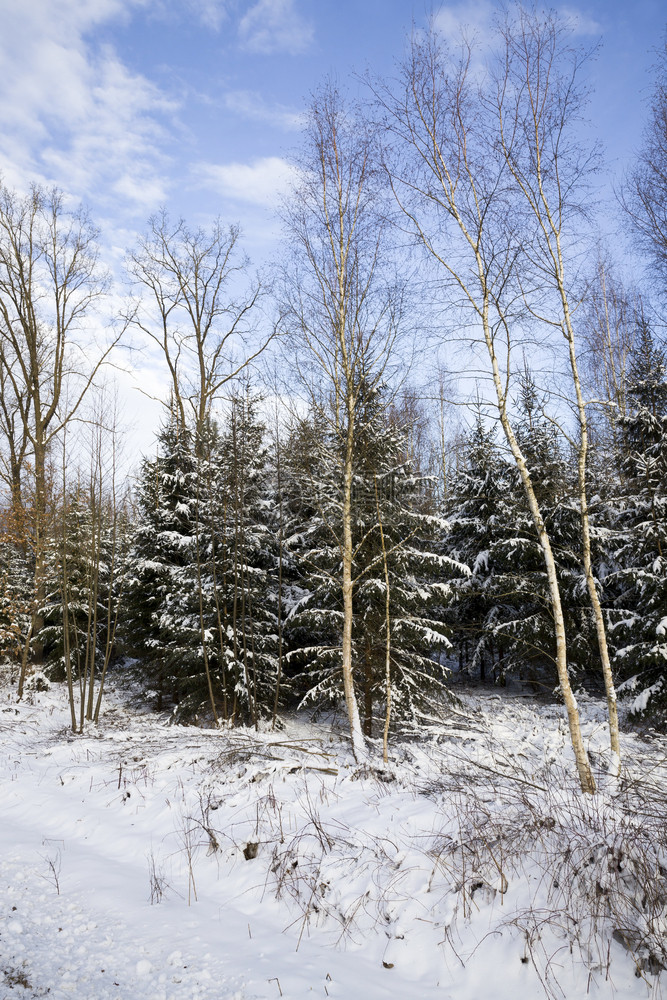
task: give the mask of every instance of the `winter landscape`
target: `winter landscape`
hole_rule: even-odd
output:
[[[357,765],[340,727],[291,717],[280,730],[239,728],[223,732],[176,725],[137,708],[137,691],[120,677],[108,693],[108,708],[101,725],[73,738],[63,689],[56,686],[18,706],[8,685],[3,706],[0,953],[3,997],[158,998],[388,997],[467,998],[559,997],[640,998],[664,996],[667,930],[665,888],[667,740],[654,734],[622,738],[626,770],[621,780],[609,776],[608,726],[601,703],[584,698],[580,707],[586,747],[594,762],[598,792],[584,799],[578,789],[561,709],[517,695],[466,694],[446,721],[423,727],[418,739],[399,740],[385,766],[376,742],[368,763]]]
[[[467,1000],[661,998],[667,990],[667,51],[653,0],[559,10],[482,1],[405,14],[400,1],[324,4],[309,12],[303,0],[33,0],[5,0],[6,30],[0,38],[0,667],[0,1000],[264,1000],[315,997]]]

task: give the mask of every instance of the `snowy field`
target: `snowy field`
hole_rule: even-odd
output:
[[[431,1000],[508,1000],[540,998],[655,998],[667,994],[667,872],[667,740],[656,735],[623,737],[625,773],[618,781],[607,776],[607,730],[600,704],[580,698],[584,734],[596,770],[599,792],[584,799],[577,791],[563,710],[517,698],[470,694],[447,720],[424,731],[418,739],[393,744],[390,766],[382,769],[380,749],[365,767],[354,765],[345,736],[327,726],[296,720],[280,731],[218,731],[169,726],[163,717],[135,712],[121,689],[109,690],[102,725],[74,738],[68,731],[64,691],[56,685],[18,705],[5,676],[0,707],[0,1000],[47,997],[51,1000],[268,1000],[312,998]]]

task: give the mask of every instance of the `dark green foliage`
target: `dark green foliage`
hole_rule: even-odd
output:
[[[9,655],[19,660],[29,631],[33,594],[34,570],[26,553],[27,546],[21,544],[21,539],[17,536],[11,511],[5,511],[0,516],[0,594],[0,655]]]
[[[620,690],[634,696],[633,711],[638,715],[667,713],[667,368],[664,352],[656,348],[648,324],[642,323],[629,374],[629,396],[635,403],[633,411],[620,421],[625,448],[622,467],[623,489],[616,502],[617,509],[610,548],[610,560],[613,565],[608,584],[612,604],[610,636],[615,650],[615,665],[625,681]]]
[[[448,552],[471,567],[472,575],[457,582],[455,601],[447,613],[457,641],[460,668],[473,675],[505,684],[508,675],[552,688],[554,679],[555,636],[544,559],[517,468],[503,457],[494,435],[479,417],[467,441],[463,465],[454,481],[445,511],[452,528],[447,540]],[[566,629],[569,668],[580,678],[594,669],[597,654],[595,633],[581,565],[579,510],[571,489],[576,475],[563,454],[555,427],[542,415],[542,404],[528,374],[522,383],[517,434],[555,556]]]
[[[203,525],[205,562],[202,568],[207,582],[209,616],[207,625],[215,639],[210,646],[219,666],[223,695],[222,715],[232,720],[254,722],[271,715],[275,701],[277,677],[278,616],[277,569],[278,555],[277,516],[273,477],[264,440],[265,428],[257,416],[258,401],[246,394],[232,401],[225,431],[219,444],[217,465],[208,494],[214,506],[206,506],[209,521]]]
[[[360,410],[355,441],[352,502],[353,516],[353,662],[365,733],[371,736],[375,717],[383,717],[386,705],[386,584],[380,525],[384,534],[389,578],[392,710],[395,719],[414,720],[433,710],[443,697],[445,673],[438,655],[449,646],[441,611],[451,592],[444,578],[452,573],[451,560],[437,552],[437,544],[445,524],[431,511],[431,481],[414,472],[404,456],[404,435],[387,423],[379,393],[370,393]],[[329,705],[342,697],[342,667],[341,644],[343,616],[341,552],[342,485],[342,442],[313,421],[300,424],[294,436],[292,480],[298,477],[297,465],[307,468],[299,512],[302,521],[291,534],[291,546],[300,568],[304,592],[288,619],[292,661],[304,664],[299,680],[304,704]]]
[[[233,401],[222,436],[213,425],[203,430],[198,441],[174,424],[165,427],[160,436],[158,458],[144,463],[138,493],[140,516],[128,568],[129,633],[134,652],[143,660],[148,679],[158,692],[158,704],[165,698],[174,703],[176,719],[191,720],[203,712],[221,721],[254,723],[273,710],[277,667],[276,657],[275,528],[267,454],[263,442],[264,429],[255,416],[255,403],[245,397]]]
[[[197,650],[192,641],[192,626],[188,628],[182,613],[186,572],[192,564],[195,552],[194,521],[196,499],[195,466],[191,436],[173,421],[162,428],[158,438],[159,450],[156,459],[144,459],[137,487],[138,520],[125,572],[127,583],[127,614],[125,624],[127,639],[132,653],[141,659],[148,679],[157,692],[159,708],[165,700],[179,701],[179,679],[196,660]]]

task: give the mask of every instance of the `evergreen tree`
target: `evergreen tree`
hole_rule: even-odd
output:
[[[454,584],[454,598],[447,612],[446,620],[451,623],[458,652],[459,670],[480,675],[480,680],[485,681],[487,661],[495,677],[504,682],[506,648],[502,636],[496,636],[496,627],[513,616],[511,598],[499,577],[505,574],[505,549],[503,545],[515,516],[510,490],[511,470],[503,458],[495,439],[495,432],[486,428],[479,413],[474,427],[463,444],[463,462],[452,478],[445,508],[449,529],[446,539],[447,550],[452,557],[471,568],[470,576],[461,575]]]
[[[413,470],[405,457],[405,436],[387,424],[380,392],[367,392],[363,409],[359,408],[354,458],[353,503],[353,657],[356,687],[360,690],[365,735],[372,735],[374,718],[386,716],[387,576],[389,581],[390,682],[392,713],[398,719],[414,720],[433,709],[444,693],[445,672],[438,654],[449,646],[441,612],[450,588],[441,579],[453,562],[435,550],[444,525],[429,509],[430,481]],[[334,436],[319,432],[314,423],[301,437],[310,441],[309,476],[304,485],[311,517],[297,534],[300,548],[300,563],[307,592],[288,618],[295,656],[306,664],[301,680],[305,704],[327,705],[343,697],[341,637],[343,614],[340,580],[341,549],[339,540],[342,503],[341,447]]]
[[[522,414],[518,429],[519,440],[534,481],[536,494],[553,547],[565,625],[569,673],[581,681],[587,676],[597,676],[599,657],[593,614],[587,594],[582,562],[580,516],[575,482],[577,475],[563,452],[557,428],[544,414],[544,404],[528,371],[522,380],[520,403]],[[518,513],[521,534],[529,543],[518,548],[514,569],[517,573],[517,592],[523,599],[522,610],[512,627],[517,653],[532,661],[538,673],[551,673],[550,667],[555,647],[553,620],[548,601],[548,585],[527,511],[521,503]],[[595,519],[596,514],[594,504],[591,513],[593,540],[596,536]]]
[[[633,712],[638,715],[667,711],[667,363],[664,351],[655,345],[648,322],[640,318],[639,334],[630,367],[628,395],[634,406],[630,413],[620,420],[624,444],[624,455],[622,464],[623,490],[610,551],[613,568],[609,581],[612,592],[612,639],[615,646],[615,663],[626,680],[621,690],[634,695]]]
[[[148,676],[157,689],[159,706],[165,696],[174,703],[177,720],[195,719],[202,711],[219,721],[255,723],[272,712],[275,699],[277,629],[275,575],[276,560],[275,515],[264,429],[256,414],[257,402],[249,394],[233,399],[223,434],[211,423],[200,429],[197,440],[174,421],[160,432],[158,458],[144,462],[138,492],[140,516],[128,565],[129,636],[133,650],[143,660]]]
[[[469,438],[464,466],[455,479],[446,512],[453,529],[448,539],[449,552],[472,567],[472,577],[457,581],[456,598],[447,615],[456,629],[461,666],[486,679],[486,662],[492,664],[494,679],[504,682],[508,674],[537,683],[551,683],[555,636],[544,563],[535,530],[516,469],[504,461],[495,444],[494,436],[479,419]],[[597,660],[592,614],[588,608],[579,548],[578,508],[571,489],[573,476],[560,445],[556,427],[543,415],[543,402],[528,371],[521,382],[517,436],[553,548],[565,622],[569,669],[581,677]]]
[[[158,456],[143,462],[137,489],[138,520],[129,554],[125,573],[127,580],[127,637],[131,650],[140,658],[147,677],[156,689],[158,708],[162,707],[164,699],[177,703],[180,697],[179,680],[196,659],[196,647],[193,642],[195,623],[184,614],[184,604],[187,600],[187,576],[195,555],[194,524],[196,501],[195,463],[191,435],[173,420],[162,427],[158,436]]]
[[[0,654],[21,659],[30,628],[32,612],[34,571],[30,564],[29,551],[24,524],[23,511],[10,504],[0,511]]]
[[[220,442],[217,474],[212,479],[218,483],[217,497],[211,496],[217,513],[209,517],[210,533],[205,531],[207,563],[203,566],[209,580],[211,631],[217,633],[218,645],[216,656],[224,692],[224,715],[234,721],[249,721],[254,724],[272,714],[275,705],[278,668],[278,540],[275,489],[265,438],[265,428],[257,416],[259,401],[247,391],[232,400],[225,430]]]

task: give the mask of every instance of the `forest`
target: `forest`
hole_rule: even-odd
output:
[[[148,702],[182,720],[218,725],[277,723],[284,708],[345,706],[357,760],[373,741],[401,727],[416,729],[452,698],[451,678],[558,692],[565,705],[582,790],[595,788],[579,732],[574,688],[605,694],[612,752],[618,757],[617,695],[629,699],[632,722],[663,726],[667,701],[667,366],[662,312],[667,249],[665,59],[660,63],[641,155],[617,193],[624,227],[634,241],[636,267],[622,268],[606,244],[589,201],[601,154],[585,142],[586,58],[557,17],[518,10],[499,27],[499,43],[482,75],[473,42],[447,50],[436,34],[415,35],[396,81],[366,78],[364,103],[350,101],[329,81],[311,98],[291,193],[280,208],[285,232],[282,259],[259,278],[249,268],[238,224],[194,228],[161,210],[125,257],[124,278],[105,273],[98,231],[58,190],[0,191],[0,430],[2,438],[1,642],[16,668],[18,697],[51,681],[67,681],[74,733],[99,717],[107,671],[130,658],[140,673]],[[122,462],[122,417],[109,373],[120,350],[128,343],[147,343],[165,389],[157,449],[130,475]],[[101,305],[124,279],[126,294],[111,327],[101,325]]]
[[[284,234],[278,258],[257,273],[246,256],[240,222],[193,225],[161,209],[111,269],[103,236],[84,209],[58,189],[0,187],[0,634],[4,711],[19,718],[8,739],[34,741],[62,694],[68,740],[91,760],[117,724],[119,691],[131,688],[136,717],[125,723],[133,748],[90,780],[90,796],[116,782],[119,811],[133,793],[150,810],[156,774],[189,765],[196,726],[209,762],[191,801],[180,777],[166,803],[182,795],[178,847],[187,906],[196,901],[200,846],[221,865],[266,858],[266,887],[298,909],[297,950],[317,921],[338,920],[341,936],[391,925],[391,944],[418,939],[418,903],[395,923],[393,898],[423,900],[441,876],[454,886],[427,912],[456,955],[453,917],[474,922],[484,905],[511,906],[517,870],[543,872],[528,908],[504,916],[547,996],[566,996],[539,943],[547,933],[576,942],[587,974],[568,996],[606,995],[612,946],[623,951],[651,997],[667,964],[664,743],[667,708],[667,49],[660,50],[635,167],[615,183],[613,208],[597,204],[604,156],[588,139],[586,114],[591,58],[558,15],[515,7],[499,18],[491,51],[468,37],[448,46],[436,31],[414,31],[394,78],[360,77],[355,99],[330,79],[309,100],[289,193],[277,208]],[[151,358],[163,410],[153,452],[137,456],[113,373],[138,351]],[[305,772],[317,772],[319,803],[348,801],[351,812],[327,824],[308,788],[277,807],[273,789],[257,793],[277,770],[294,790]],[[382,839],[393,803],[417,819],[406,854]],[[354,810],[365,794],[376,804],[378,829],[356,842]],[[170,893],[150,839],[151,905]],[[26,987],[32,973],[15,958],[4,969],[5,985]],[[45,876],[60,897],[60,855],[53,854]],[[356,895],[330,904],[334,885],[357,885]],[[422,822],[436,840],[420,848]],[[401,964],[382,947],[384,969]],[[539,918],[542,891],[552,915]]]

